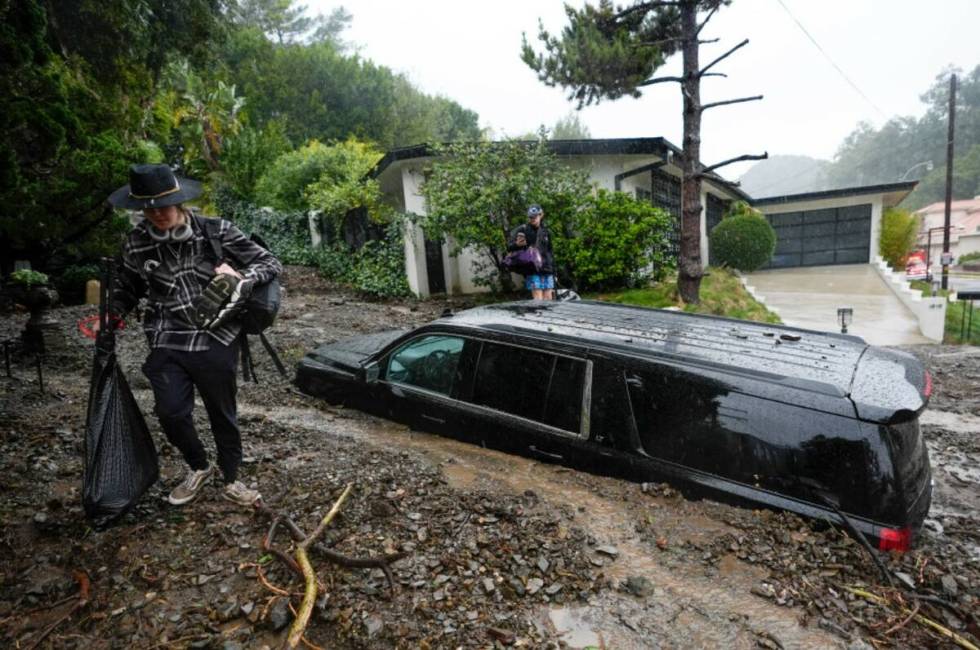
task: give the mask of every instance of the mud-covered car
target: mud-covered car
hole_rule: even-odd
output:
[[[919,361],[907,354],[870,346],[858,337],[677,312],[593,302],[524,302],[488,306],[448,315],[416,329],[357,337],[318,347],[299,362],[296,381],[302,391],[406,423],[413,427],[598,473],[640,481],[667,481],[690,496],[705,496],[741,505],[783,509],[860,531],[881,549],[907,549],[927,513],[931,496],[931,470],[918,419],[931,393],[931,379]]]

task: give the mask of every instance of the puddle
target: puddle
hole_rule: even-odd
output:
[[[548,619],[554,633],[568,648],[578,649],[591,647],[602,648],[606,647],[602,635],[593,629],[593,623],[589,621],[589,608],[553,608],[548,611]]]
[[[953,431],[961,433],[972,433],[980,436],[980,416],[937,410],[926,409],[920,417],[920,424],[936,426]]]
[[[643,576],[657,587],[656,595],[643,601],[618,592],[608,592],[588,607],[543,610],[542,617],[570,647],[648,648],[652,639],[660,639],[668,645],[699,637],[706,645],[753,647],[758,630],[776,637],[787,647],[839,647],[840,640],[815,627],[805,628],[798,623],[799,611],[782,607],[750,594],[750,588],[767,575],[765,569],[745,564],[730,556],[714,576],[705,575],[705,565],[685,558],[684,542],[707,541],[735,529],[696,512],[697,507],[686,502],[655,498],[622,500],[622,481],[591,476],[584,482],[571,470],[421,432],[391,422],[352,411],[349,418],[310,409],[289,407],[259,408],[241,405],[241,414],[269,418],[283,424],[308,428],[333,436],[363,441],[385,448],[411,449],[427,456],[440,466],[452,487],[518,493],[531,489],[545,502],[578,505],[574,524],[586,529],[602,545],[616,546],[616,559],[595,555],[604,565],[602,570],[616,585],[630,576]],[[669,550],[661,551],[635,531],[641,519],[648,519],[657,532],[669,539]],[[677,617],[684,612],[688,628],[677,628]],[[634,625],[626,610],[646,623]]]

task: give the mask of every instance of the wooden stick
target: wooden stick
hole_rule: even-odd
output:
[[[920,614],[912,612],[914,619],[953,641],[958,645],[969,650],[980,650],[978,647],[965,638],[946,627]],[[856,595],[881,605],[887,605],[888,601],[882,597],[864,590],[850,587],[844,587],[844,589]],[[909,614],[911,610],[903,607],[901,609],[903,614]]]
[[[299,646],[310,619],[317,595],[317,585],[316,576],[307,554],[307,549],[324,531],[337,514],[352,490],[354,484],[348,484],[329,512],[325,515],[313,533],[298,543],[295,553],[295,558],[303,573],[305,582],[304,596],[287,638],[287,647],[292,650]]]

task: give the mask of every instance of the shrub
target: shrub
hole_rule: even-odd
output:
[[[33,286],[42,286],[48,283],[48,276],[44,273],[28,269],[21,269],[11,273],[9,279],[12,283],[24,286],[29,289]]]
[[[776,239],[775,231],[761,213],[753,209],[744,202],[735,202],[721,222],[712,229],[709,235],[712,255],[721,265],[744,271],[754,271],[769,261],[775,249]]]
[[[894,208],[890,208],[885,210],[882,216],[882,224],[879,239],[879,250],[882,257],[893,269],[904,269],[909,254],[915,246],[919,225],[919,220],[915,215],[905,210]]]
[[[959,257],[958,262],[960,265],[969,263],[974,262],[980,262],[980,250],[975,252],[968,253]]]
[[[368,193],[361,186],[369,183],[363,179],[383,155],[372,146],[352,139],[332,145],[327,145],[314,140],[299,149],[280,155],[258,180],[255,186],[256,200],[259,204],[281,210],[307,210],[314,207],[327,211],[328,216],[341,218],[348,209],[357,206],[357,202],[367,200],[361,195]]]
[[[624,193],[601,190],[588,198],[583,207],[569,220],[564,228],[558,227],[553,230],[556,263],[570,276],[578,290],[600,290],[638,284],[652,272],[661,273],[668,266],[668,234],[672,226],[670,215],[665,211]]]
[[[267,244],[272,252],[285,264],[309,265],[314,262],[307,215],[300,211],[283,211],[270,208],[259,208],[247,202],[237,200],[232,193],[225,188],[216,192],[214,202],[220,216],[235,223],[244,232],[258,234]]]
[[[400,297],[410,295],[404,264],[404,250],[402,228],[399,220],[394,220],[386,226],[384,239],[368,241],[360,250],[353,251],[344,242],[338,242],[314,251],[313,256],[315,265],[323,277],[349,285],[362,294],[379,298]]]

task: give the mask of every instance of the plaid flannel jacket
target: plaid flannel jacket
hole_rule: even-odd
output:
[[[151,348],[166,348],[185,351],[202,351],[208,349],[211,337],[228,346],[240,335],[241,327],[236,319],[212,330],[197,329],[190,317],[192,303],[215,274],[215,268],[222,260],[215,260],[213,250],[204,232],[203,217],[195,214],[192,220],[193,236],[186,241],[177,243],[154,241],[147,231],[148,223],[145,219],[133,228],[123,245],[121,257],[117,265],[116,279],[109,309],[116,315],[123,316],[136,307],[141,298],[146,298],[147,306],[143,322],[143,328]],[[236,226],[225,220],[219,220],[218,234],[224,259],[254,286],[271,280],[282,271],[282,265],[271,253],[247,238]]]

